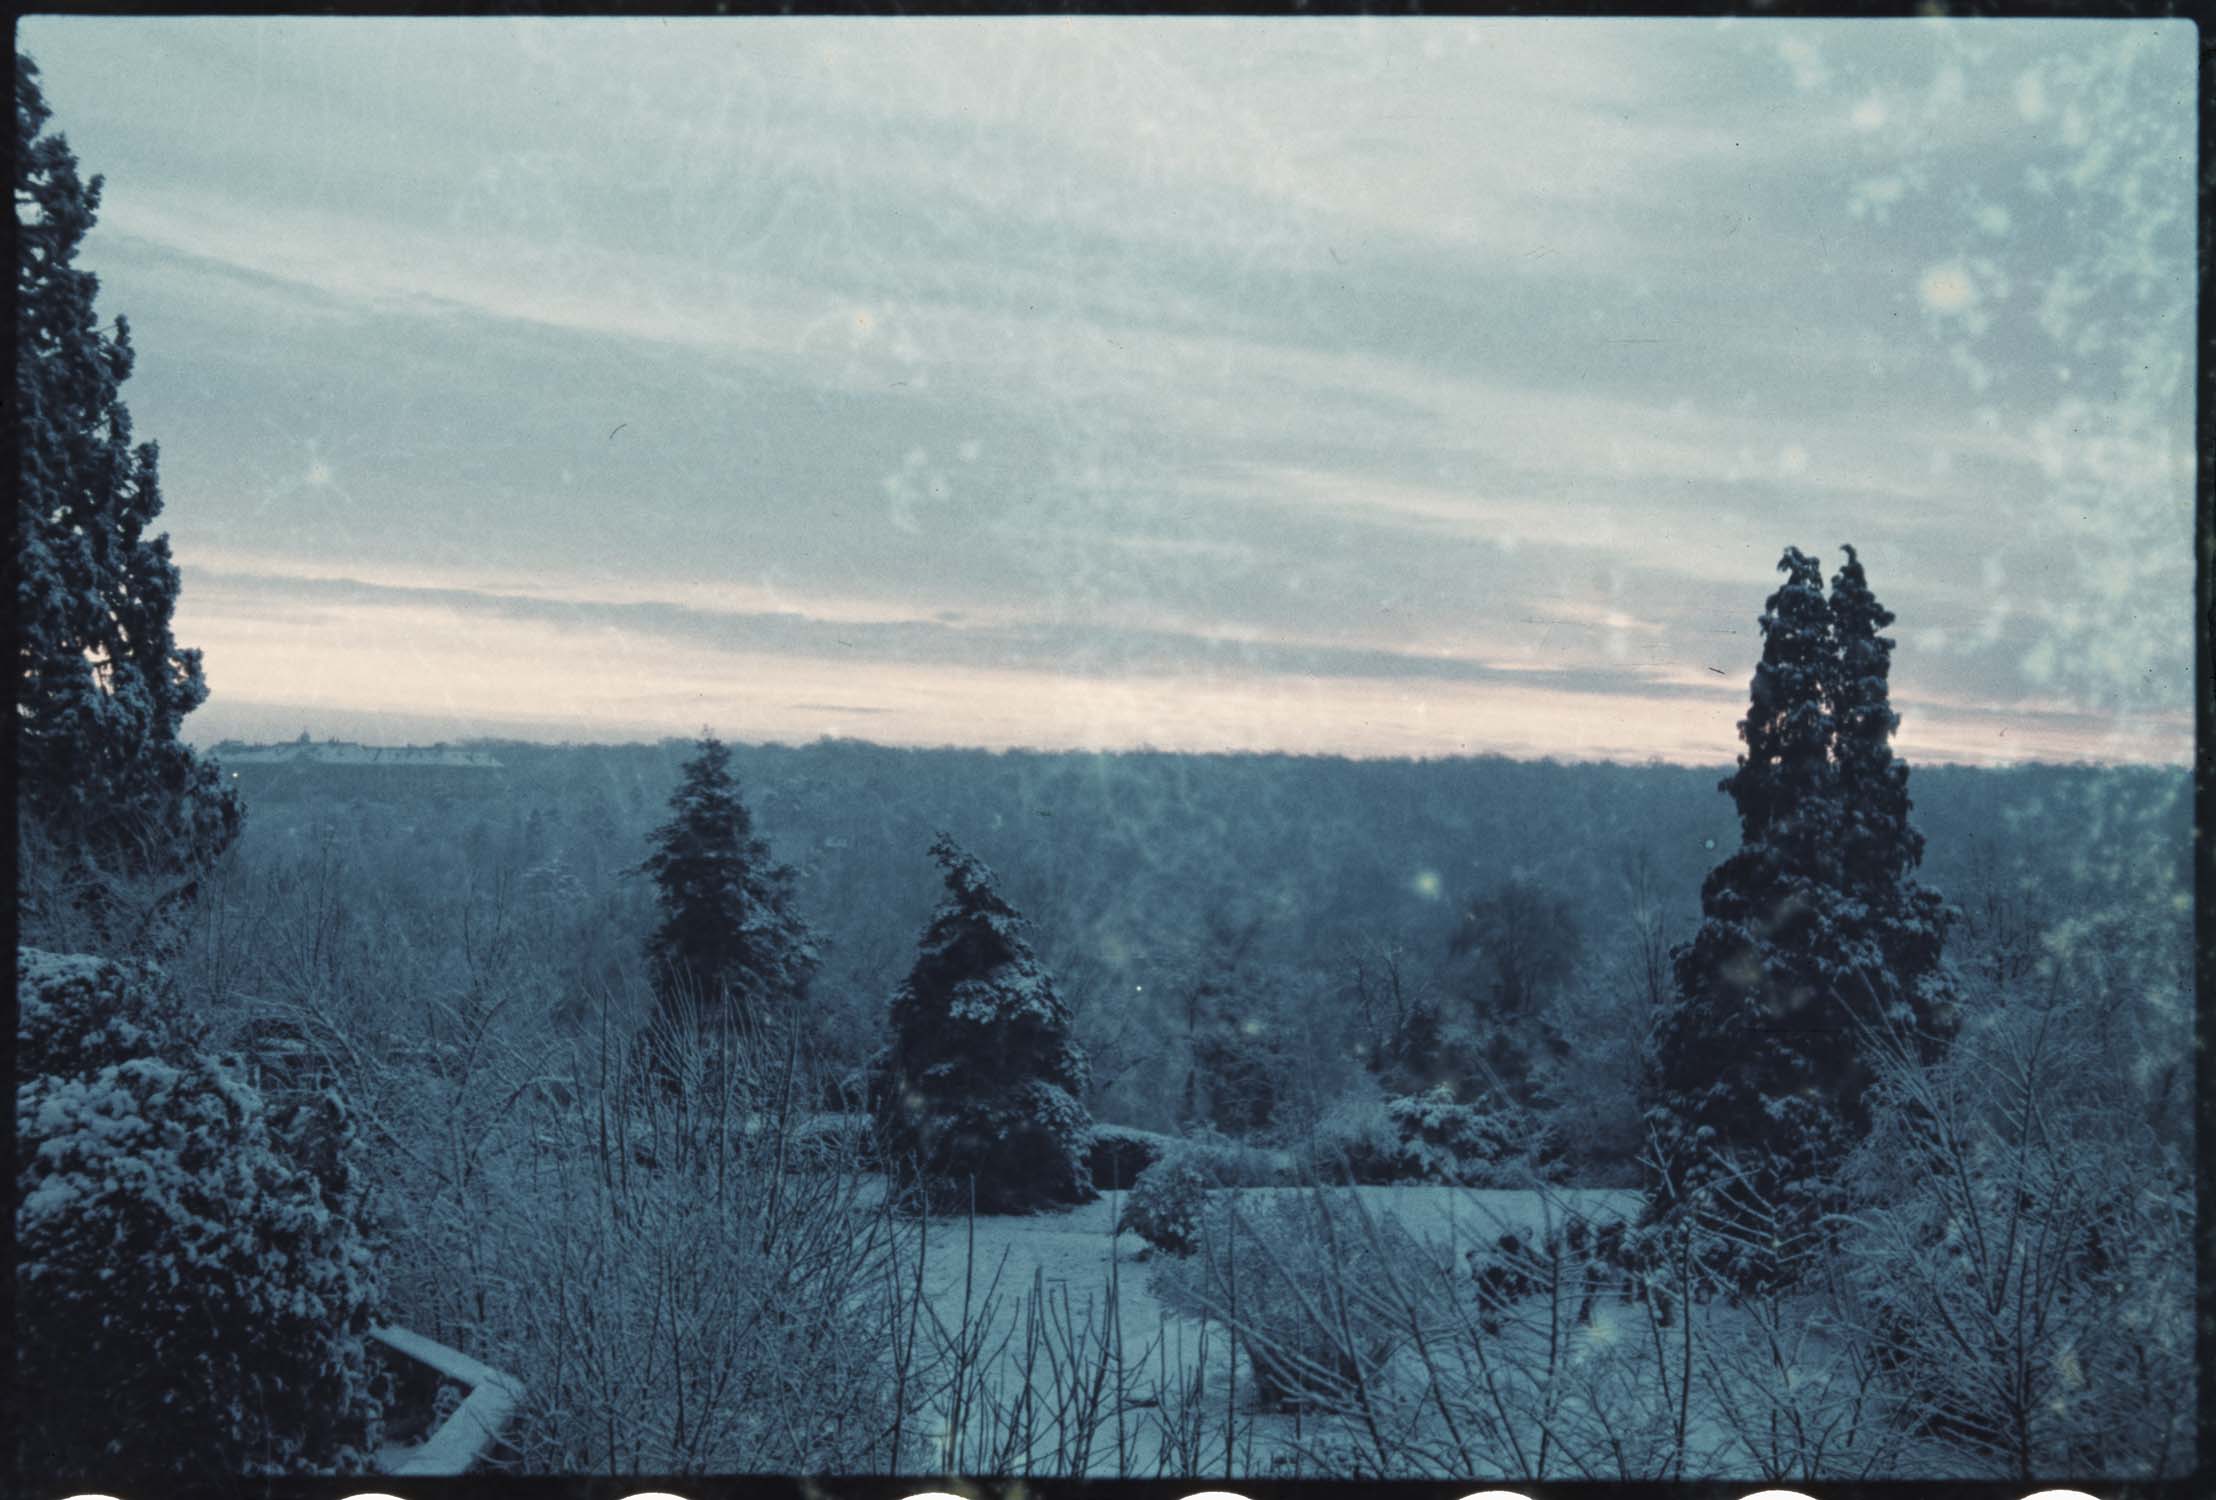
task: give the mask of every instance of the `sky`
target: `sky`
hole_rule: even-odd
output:
[[[921,744],[1729,762],[1781,550],[1859,554],[1896,623],[1893,692],[1903,753],[1930,761],[2186,760],[2191,749],[2195,38],[2188,23],[1521,19],[28,19],[20,27],[62,134],[107,188],[84,258],[139,350],[124,399],[161,451],[167,526],[184,576],[177,635],[203,652],[211,696],[189,738],[626,740],[698,733],[799,743],[827,735]]]

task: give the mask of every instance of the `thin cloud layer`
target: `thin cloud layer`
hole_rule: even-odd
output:
[[[215,696],[191,727],[210,738],[294,709],[582,738],[718,726],[742,738],[847,733],[900,741],[1727,759],[1778,551],[1857,545],[1898,624],[1903,743],[1939,759],[2181,759],[2189,746],[2194,31],[2182,24],[1485,21],[169,21],[37,18],[22,33],[78,154],[110,183],[88,256],[142,351],[128,394],[141,431],[160,439],[189,640],[205,648]]]

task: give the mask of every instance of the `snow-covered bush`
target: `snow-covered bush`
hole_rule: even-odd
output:
[[[44,1075],[77,1076],[140,1057],[159,1055],[175,1058],[190,1050],[182,1021],[161,1000],[157,973],[148,965],[120,963],[95,956],[56,954],[33,948],[18,948],[18,1010],[15,1072],[20,1079]]]
[[[373,1446],[379,1410],[362,1341],[379,1298],[377,1271],[354,1220],[345,1110],[335,1098],[309,1102],[282,1126],[270,1120],[257,1090],[166,1024],[148,970],[28,950],[20,956],[16,1133],[17,1460],[24,1473],[56,1476],[204,1475],[358,1469]]]
[[[1448,1090],[1440,1086],[1420,1095],[1391,1100],[1385,1108],[1398,1144],[1398,1160],[1394,1180],[1431,1182],[1471,1187],[1526,1187],[1548,1167],[1556,1149],[1543,1123],[1534,1113],[1513,1103],[1496,1099],[1458,1105]]]
[[[1177,1146],[1177,1137],[1129,1126],[1095,1122],[1086,1148],[1086,1162],[1096,1187],[1105,1191],[1132,1187],[1145,1172]]]
[[[1428,1271],[1421,1249],[1395,1218],[1369,1216],[1350,1192],[1331,1189],[1225,1192],[1204,1212],[1195,1254],[1165,1261],[1153,1280],[1156,1292],[1168,1305],[1187,1316],[1205,1315],[1229,1327],[1248,1359],[1259,1400],[1268,1407],[1303,1405],[1344,1411],[1390,1356],[1398,1338],[1397,1320],[1383,1288],[1425,1281]]]
[[[1215,1180],[1190,1152],[1173,1151],[1146,1169],[1133,1186],[1118,1219],[1117,1230],[1134,1232],[1156,1249],[1175,1255],[1189,1254],[1196,1246],[1201,1217]]]
[[[1302,1153],[1308,1177],[1328,1183],[1386,1185],[1404,1180],[1405,1169],[1399,1140],[1384,1100],[1373,1095],[1345,1097],[1322,1117]]]
[[[1227,1187],[1282,1187],[1302,1185],[1294,1154],[1289,1151],[1265,1147],[1226,1135],[1208,1126],[1199,1126],[1180,1139],[1180,1148],[1207,1170],[1215,1184]]]

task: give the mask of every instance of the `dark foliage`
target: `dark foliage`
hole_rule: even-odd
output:
[[[165,535],[146,535],[162,508],[155,444],[133,444],[130,415],[118,392],[134,361],[126,320],[105,329],[95,308],[98,280],[74,263],[98,210],[102,179],[82,180],[64,136],[43,133],[49,117],[35,64],[16,54],[16,252],[15,435],[18,452],[14,597],[18,816],[26,833],[69,866],[57,873],[71,903],[100,922],[109,917],[102,889],[108,881],[147,877],[184,884],[233,841],[241,821],[239,802],[178,737],[181,721],[206,697],[199,652],[178,647],[170,627],[180,584]]]
[[[1954,1024],[1951,992],[1939,960],[1946,918],[1936,899],[1906,881],[1922,842],[1907,822],[1906,767],[1891,755],[1886,679],[1891,643],[1875,633],[1893,618],[1877,605],[1852,554],[1827,600],[1817,561],[1789,547],[1779,565],[1786,578],[1760,618],[1765,650],[1754,675],[1738,770],[1721,784],[1740,812],[1741,844],[1702,883],[1703,925],[1672,957],[1676,994],[1658,1018],[1655,1037],[1652,1214],[1674,1218],[1691,1206],[1721,1231],[1732,1282],[1748,1286],[1788,1279],[1820,1237],[1822,1216],[1838,1208],[1832,1171],[1867,1124],[1862,1101],[1872,1079],[1860,1035],[1865,1027],[1906,1030],[1935,1048]]]
[[[20,952],[18,1074],[15,1096],[15,1283],[17,1363],[10,1404],[17,1472],[57,1480],[122,1480],[158,1488],[160,1475],[234,1481],[242,1474],[363,1469],[375,1447],[376,1383],[363,1342],[381,1294],[351,1166],[352,1132],[342,1101],[330,1094],[273,1121],[258,1090],[167,1022],[149,972],[96,959]]]
[[[1284,1083],[1283,1060],[1273,1046],[1268,1022],[1259,1016],[1213,1016],[1192,1039],[1192,1067],[1187,1079],[1194,1106],[1188,1113],[1188,1124],[1240,1137],[1258,1134],[1273,1122]]]
[[[670,802],[671,818],[652,835],[653,852],[640,868],[654,879],[663,918],[646,945],[655,985],[666,1011],[693,1019],[757,1023],[785,1017],[803,998],[820,959],[811,932],[793,908],[793,871],[773,861],[767,844],[753,833],[750,815],[729,772],[730,751],[710,734],[702,738]]]
[[[1088,1140],[1085,1163],[1095,1186],[1104,1191],[1128,1189],[1174,1145],[1174,1138],[1125,1127],[1096,1123]]]
[[[1520,1020],[1535,1011],[1574,971],[1579,934],[1571,906],[1560,894],[1529,878],[1515,877],[1500,882],[1470,904],[1449,946],[1453,955],[1475,954],[1480,961],[1484,983],[1470,997],[1480,1019],[1503,1024]]]
[[[915,965],[891,1002],[892,1041],[881,1062],[875,1094],[887,1157],[912,1173],[933,1203],[952,1210],[973,1203],[980,1212],[1017,1213],[1088,1201],[1096,1195],[1084,1156],[1092,1126],[1082,1101],[1087,1071],[1083,1053],[1070,1034],[1070,1013],[1031,947],[1023,920],[1000,894],[991,871],[942,833],[930,850],[944,871],[947,896],[923,934]]]
[[[1266,1129],[1275,1117],[1283,1082],[1282,1064],[1261,984],[1263,924],[1258,917],[1217,907],[1205,915],[1201,939],[1186,960],[1177,998],[1189,1050],[1179,1109],[1181,1126],[1243,1136]]]

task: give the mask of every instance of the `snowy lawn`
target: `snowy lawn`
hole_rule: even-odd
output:
[[[1257,1408],[1250,1365],[1217,1326],[1169,1309],[1151,1285],[1157,1259],[1141,1239],[1113,1232],[1124,1194],[1105,1194],[1093,1203],[1059,1213],[936,1221],[930,1229],[923,1287],[943,1342],[973,1350],[971,1379],[954,1381],[934,1402],[931,1435],[943,1444],[950,1425],[960,1427],[951,1467],[964,1472],[1083,1473],[1109,1477],[1224,1473],[1226,1462],[1238,1474],[1316,1472],[1294,1449],[1315,1436],[1316,1417]],[[1463,1252],[1511,1230],[1533,1237],[1542,1232],[1550,1207],[1537,1192],[1398,1186],[1354,1188],[1367,1212],[1393,1220],[1460,1266]],[[1627,1216],[1639,1205],[1635,1192],[1565,1190],[1550,1194],[1556,1218],[1566,1207],[1595,1220]],[[1243,1208],[1302,1194],[1298,1188],[1236,1188]]]

